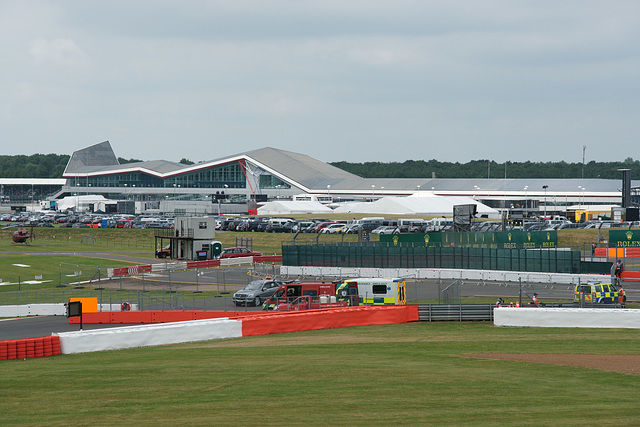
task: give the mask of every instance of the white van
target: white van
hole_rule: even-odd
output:
[[[400,219],[396,222],[398,223],[398,227],[401,233],[409,232],[410,233],[414,232],[418,232],[427,224],[427,220],[423,219]]]
[[[426,232],[437,232],[442,231],[442,229],[446,226],[453,225],[453,223],[452,219],[444,218],[434,218],[430,220],[427,222]]]

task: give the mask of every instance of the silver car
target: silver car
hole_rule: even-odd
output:
[[[236,306],[250,306],[248,305],[260,306],[265,301],[270,298],[273,294],[283,283],[277,280],[257,280],[251,282],[242,289],[236,292],[233,296],[233,301]]]

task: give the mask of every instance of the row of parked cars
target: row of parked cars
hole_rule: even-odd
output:
[[[291,233],[351,234],[358,234],[361,230],[375,234],[392,234],[412,232],[418,233],[448,231],[452,229],[453,223],[450,219],[438,218],[430,220],[420,219],[408,219],[388,220],[382,217],[376,217],[348,220],[339,220],[331,221],[323,218],[307,220],[298,220],[291,218],[280,218],[258,217],[245,218],[239,217],[223,217],[216,222],[216,229],[223,231],[245,231]]]
[[[60,213],[54,212],[50,213],[20,212],[22,213],[6,214],[0,215],[0,222],[11,223],[14,225],[22,227],[54,227],[93,228],[102,228],[106,223],[106,228],[173,228],[174,222],[173,217],[160,216],[156,217],[128,215],[114,214],[86,214]]]
[[[396,221],[388,221],[383,218],[354,220],[346,221],[332,221],[325,219],[298,220],[291,218],[280,218],[258,217],[245,218],[239,217],[225,217],[219,219],[216,223],[216,229],[222,231],[247,231],[277,233],[310,233],[333,234],[356,234],[362,230],[370,232],[380,227],[388,227],[397,228]]]

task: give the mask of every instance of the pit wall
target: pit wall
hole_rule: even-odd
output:
[[[278,333],[355,326],[405,323],[419,320],[417,305],[405,306],[364,307],[338,308],[292,312],[255,312],[251,314],[244,313],[236,318],[222,318],[133,326],[127,326],[98,330],[69,332],[54,334],[60,338],[62,354],[66,354],[110,350],[229,338],[263,335]],[[154,312],[156,316],[161,316],[162,312]],[[218,316],[219,311],[210,314]],[[165,317],[165,321],[171,321],[169,317]],[[198,314],[205,316],[205,312]]]
[[[621,328],[640,329],[640,310],[600,308],[559,308],[525,307],[518,308],[506,307],[499,307],[494,309],[494,324],[498,326],[519,327],[569,327],[592,328]]]
[[[312,277],[337,277],[341,278],[366,277],[402,277],[410,279],[472,280],[477,281],[516,282],[521,281],[527,283],[551,283],[575,285],[579,283],[593,282],[600,283],[611,283],[611,275],[570,274],[554,273],[540,273],[507,271],[452,269],[399,269],[365,268],[322,267],[302,266],[280,266],[280,276],[291,278],[311,276]]]

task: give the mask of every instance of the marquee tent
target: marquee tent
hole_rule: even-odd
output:
[[[333,213],[332,209],[318,202],[312,201],[274,201],[266,203],[262,206],[258,208],[258,215],[276,215],[316,213]]]
[[[388,196],[373,202],[353,203],[344,204],[335,209],[334,212],[339,213],[385,214],[414,215],[453,216],[453,205],[475,204],[477,208],[478,217],[495,218],[499,218],[500,215],[498,211],[483,204],[469,197],[457,196],[437,196],[430,193],[416,193],[415,195],[404,197]]]

